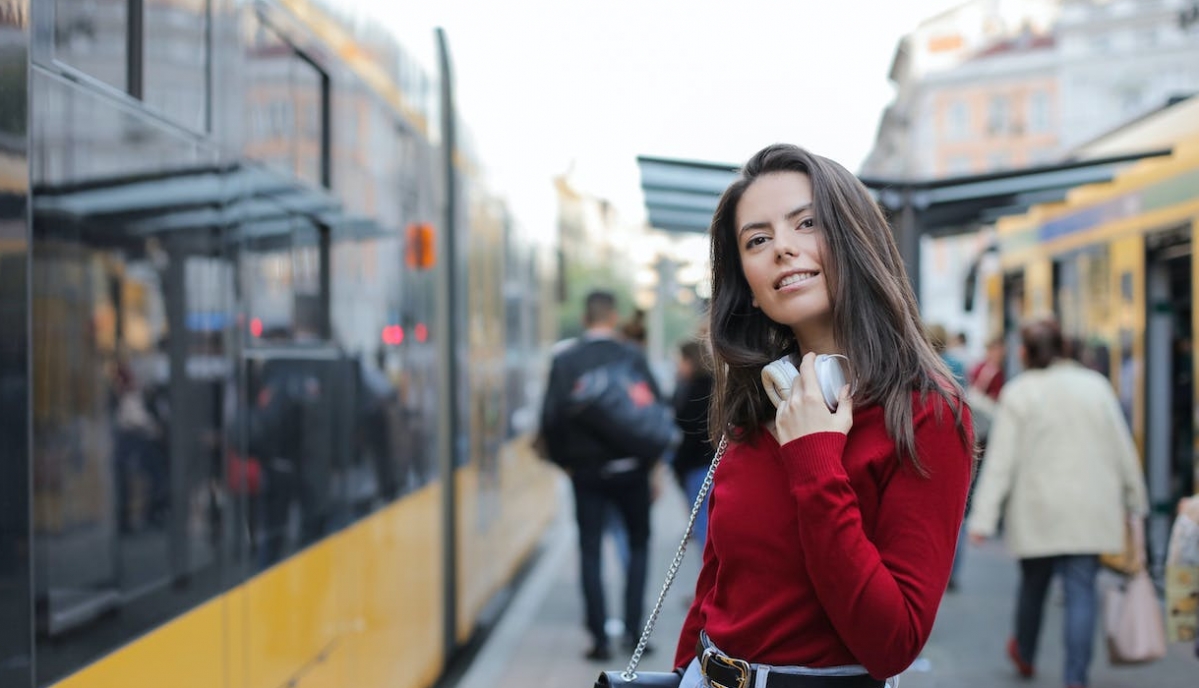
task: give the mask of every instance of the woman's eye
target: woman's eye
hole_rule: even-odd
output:
[[[798,225],[797,229],[810,229],[815,227],[815,223],[813,218],[804,218]]]
[[[768,239],[764,235],[759,235],[750,238],[746,244],[746,248],[749,249],[753,248],[762,244]]]

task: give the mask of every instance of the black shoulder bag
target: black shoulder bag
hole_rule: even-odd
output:
[[[629,663],[624,671],[606,671],[601,673],[595,683],[593,688],[678,688],[682,677],[681,672],[635,672],[640,661],[661,611],[667,593],[679,570],[685,554],[687,544],[699,511],[704,506],[704,500],[712,485],[716,469],[727,448],[727,436],[722,438],[692,509],[686,529],[666,576],[664,583]]]

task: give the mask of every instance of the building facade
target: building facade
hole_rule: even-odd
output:
[[[875,145],[861,172],[866,177],[911,181],[965,177],[1089,158],[1095,141],[1199,91],[1199,3],[1195,0],[1054,0],[1019,2],[976,0],[925,21],[899,42],[890,75],[896,89],[894,100],[881,117]],[[962,235],[921,241],[921,305],[925,318],[967,333],[978,346],[989,334],[986,314],[964,312],[964,277],[969,265],[991,244],[992,227],[962,227]],[[984,270],[999,270],[993,262],[983,261]]]
[[[1063,148],[1069,150],[1173,101],[1199,92],[1199,3],[1194,0],[1065,0],[1056,28],[1058,81],[1061,89],[1061,116],[1059,129]]]

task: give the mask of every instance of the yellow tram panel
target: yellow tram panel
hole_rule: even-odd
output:
[[[456,636],[461,640],[468,638],[486,602],[512,580],[520,566],[527,560],[556,514],[557,502],[549,497],[556,492],[557,470],[537,456],[532,448],[530,436],[526,435],[507,441],[498,453],[495,475],[480,471],[474,463],[457,471],[458,509],[459,600]],[[502,494],[502,498],[495,498],[494,493]]]
[[[337,534],[331,536],[59,682],[54,688],[216,688],[264,688],[274,686],[301,688],[340,688],[347,685],[421,688],[434,684],[444,664],[441,625],[444,586],[441,553],[441,486],[435,482]]]
[[[209,688],[226,685],[225,637],[224,633],[231,594],[211,601],[176,619],[119,651],[56,684],[54,688],[159,688],[163,686],[178,688]]]
[[[342,586],[359,588],[351,594],[358,602],[356,617],[350,619],[347,634],[349,649],[350,675],[344,686],[393,686],[397,688],[416,688],[433,684],[443,665],[442,629],[444,578],[441,545],[445,540],[441,518],[442,487],[438,482],[415,493],[350,529],[347,551],[358,566],[359,575],[343,575]]]
[[[1026,264],[1025,271],[1024,312],[1031,317],[1042,317],[1052,313],[1053,301],[1053,263],[1048,257],[1040,257]]]

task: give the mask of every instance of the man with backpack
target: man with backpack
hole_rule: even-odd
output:
[[[595,290],[585,298],[584,334],[553,358],[541,419],[541,431],[547,456],[570,475],[574,493],[581,554],[582,586],[586,609],[586,624],[594,640],[585,657],[602,662],[612,658],[605,627],[606,616],[602,577],[601,545],[606,513],[610,506],[618,511],[629,536],[630,556],[626,574],[624,609],[625,640],[630,648],[635,645],[641,627],[647,568],[651,500],[650,471],[663,449],[655,439],[642,436],[635,426],[659,427],[658,418],[666,417],[667,431],[674,431],[669,412],[641,350],[618,338],[617,326],[619,317],[613,293]]]

